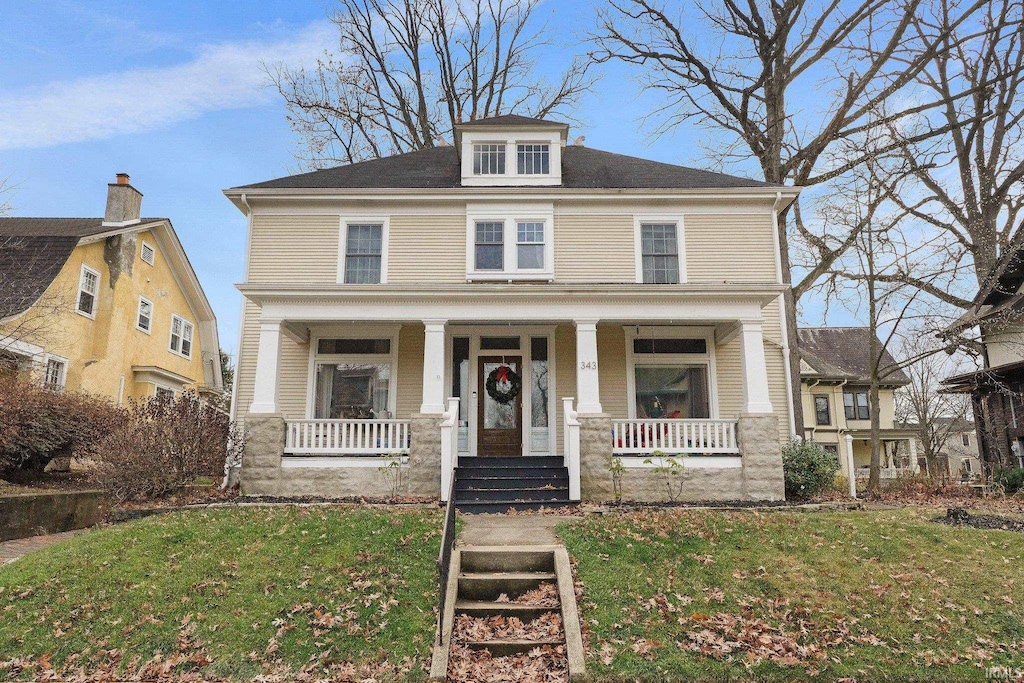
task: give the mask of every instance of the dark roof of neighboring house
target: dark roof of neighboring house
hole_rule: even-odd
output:
[[[870,330],[866,327],[827,327],[823,328],[798,328],[798,336],[801,358],[815,370],[814,376],[831,379],[841,379],[863,382],[870,382],[869,355]],[[881,383],[887,385],[906,385],[911,381],[900,368],[886,375],[887,368],[895,368],[896,362],[888,351],[883,351],[880,364],[882,378]]]
[[[574,189],[719,189],[776,187],[765,182],[709,171],[670,164],[568,144],[562,150],[562,188]],[[461,187],[461,171],[457,150],[449,146],[438,147],[241,186],[235,189],[330,189],[334,188],[437,189]]]
[[[120,229],[102,225],[103,218],[36,218],[2,217],[0,221],[0,319],[20,313],[35,303],[57,275],[81,239]],[[159,218],[144,218],[138,225],[165,220]]]

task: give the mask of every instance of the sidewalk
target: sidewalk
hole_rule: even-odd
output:
[[[42,549],[70,538],[88,529],[77,530],[47,535],[37,536],[0,542],[0,566],[13,561],[31,552]]]
[[[572,521],[574,517],[554,515],[516,515],[494,514],[475,514],[461,516],[462,528],[458,538],[457,546],[547,546],[562,545],[554,530],[557,525]]]

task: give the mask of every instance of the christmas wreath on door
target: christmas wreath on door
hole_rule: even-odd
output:
[[[512,403],[520,393],[522,385],[521,377],[508,365],[502,364],[489,373],[486,380],[485,387],[489,396],[498,403],[505,405]]]

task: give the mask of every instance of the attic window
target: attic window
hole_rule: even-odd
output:
[[[505,161],[506,156],[505,145],[498,143],[482,143],[473,145],[473,172],[477,175],[504,175],[506,166]]]
[[[540,174],[547,175],[550,171],[550,149],[548,144],[517,144],[517,172],[521,175],[533,175]]]
[[[141,250],[141,260],[152,266],[155,262],[155,251],[154,247],[142,241]]]

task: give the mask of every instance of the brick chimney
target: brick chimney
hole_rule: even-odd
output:
[[[140,222],[141,206],[142,194],[130,185],[129,174],[119,172],[116,176],[116,182],[108,184],[108,192],[103,226],[120,227]]]

